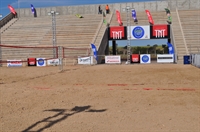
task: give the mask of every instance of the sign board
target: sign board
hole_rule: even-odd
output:
[[[47,65],[52,66],[56,66],[61,64],[59,59],[49,59],[51,60],[47,60]]]
[[[90,57],[78,57],[78,64],[93,64],[93,56],[88,56]]]
[[[139,60],[140,56],[139,54],[138,54],[132,54],[131,57],[131,62],[135,63],[141,61]]]
[[[127,31],[126,30],[127,28],[123,26],[117,26],[113,27],[109,27],[108,29],[109,35],[108,33],[109,37],[108,35],[109,40],[126,40],[127,38]]]
[[[171,54],[157,54],[157,63],[173,63],[174,61],[174,57],[173,56],[175,55]]]
[[[46,66],[46,62],[45,58],[38,58],[36,59],[37,61],[37,66],[40,67]]]
[[[150,26],[151,35],[150,36],[151,39],[159,39],[170,38],[170,25],[165,25],[167,24],[163,25],[156,25]]]
[[[36,58],[29,58],[27,59],[28,65],[29,66],[36,66]]]
[[[142,63],[145,64],[143,63],[148,64],[146,63],[151,63],[151,58],[150,54],[141,54],[140,57],[140,63]]]
[[[7,67],[22,67],[22,60],[7,60]]]
[[[150,39],[150,26],[148,25],[146,26],[131,26],[129,27],[128,25],[127,29],[127,31],[128,37],[129,35],[131,40],[136,39]],[[132,29],[129,29],[130,28]]]
[[[121,56],[105,56],[105,63],[108,64],[121,64]]]

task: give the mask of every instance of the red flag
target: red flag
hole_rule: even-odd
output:
[[[121,20],[120,13],[117,9],[116,12],[116,14],[117,20],[120,26],[122,26],[123,25]]]
[[[149,21],[153,26],[154,24],[154,22],[152,17],[149,11],[150,10],[145,10],[148,17]]]
[[[16,12],[14,8],[10,5],[8,5],[8,7],[13,14],[16,15]]]

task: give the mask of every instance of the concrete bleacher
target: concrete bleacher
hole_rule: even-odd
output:
[[[184,35],[184,36],[188,50],[189,54],[200,53],[200,10],[178,10],[178,15],[179,13],[180,20],[182,27]]]
[[[184,55],[188,55],[191,53],[199,53],[200,51],[200,42],[199,38],[200,34],[200,20],[199,16],[200,14],[200,10],[177,10],[173,12],[171,12],[172,18],[172,25],[173,37],[175,45],[176,51],[178,58],[178,62],[179,64],[183,64],[183,61]]]
[[[74,15],[60,15],[56,16],[56,41],[57,46],[62,46],[68,48],[83,48],[80,50],[72,50],[70,54],[70,50],[66,51],[64,56],[74,56],[68,58],[73,58],[75,57],[88,55],[88,50],[96,32],[97,28],[102,22],[102,16],[97,14],[85,14],[82,18],[78,18]],[[35,18],[31,17],[25,17],[19,18],[17,22],[16,22],[11,26],[2,32],[2,44],[9,45],[21,46],[42,47],[46,47],[53,46],[52,25],[52,16],[44,16]],[[25,50],[20,48],[21,49],[13,48],[2,48],[2,54],[3,60],[10,59],[25,59],[29,57],[39,57],[52,58],[53,54],[53,49],[49,50],[44,49],[38,50],[33,49],[35,48]]]

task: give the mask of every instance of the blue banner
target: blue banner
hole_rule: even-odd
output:
[[[32,14],[35,14],[35,9],[33,5],[31,3],[31,8]]]
[[[174,48],[172,44],[171,43],[167,43],[168,47],[169,54],[174,54]]]
[[[98,59],[97,54],[97,50],[95,45],[93,44],[91,44],[92,49],[94,56],[94,57],[96,60],[97,62]]]
[[[136,13],[135,9],[132,9],[132,18],[135,20],[133,21],[137,20]]]

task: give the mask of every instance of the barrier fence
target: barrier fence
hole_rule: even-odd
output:
[[[191,63],[192,65],[197,67],[200,68],[200,54],[191,54],[190,59],[191,57]]]
[[[0,52],[1,56],[0,61],[0,66],[8,66],[6,67],[13,66],[46,66],[46,64],[49,65],[72,65],[76,64],[78,60],[78,56],[83,56],[81,57],[89,56],[90,54],[91,48],[72,48],[59,46],[49,47],[45,46],[47,47],[21,46],[16,46],[4,45],[0,45],[1,50]],[[32,62],[31,63],[31,64],[28,63]],[[59,68],[62,69],[62,67]]]

